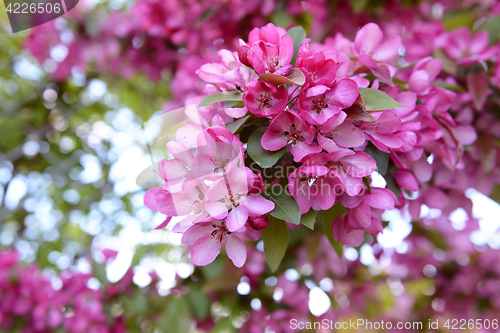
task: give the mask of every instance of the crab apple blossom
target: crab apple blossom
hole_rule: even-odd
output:
[[[243,101],[250,112],[260,117],[266,117],[278,115],[285,110],[288,100],[288,95],[285,87],[282,85],[278,87],[270,83],[257,81],[249,84],[245,87],[246,90],[243,96]]]
[[[321,149],[317,143],[313,142],[315,135],[314,129],[311,125],[307,125],[297,113],[293,111],[287,111],[275,117],[262,137],[262,147],[267,150],[276,151],[290,144],[292,144],[291,152],[294,157],[294,160],[298,162],[308,155],[321,152]]]
[[[214,261],[219,254],[223,245],[226,245],[227,256],[232,260],[235,266],[242,267],[246,260],[247,254],[245,246],[239,235],[245,227],[240,228],[231,232],[225,224],[225,222],[220,220],[211,220],[213,221],[201,222],[196,224],[189,228],[182,236],[182,243],[191,246],[191,260],[198,265],[206,265]]]

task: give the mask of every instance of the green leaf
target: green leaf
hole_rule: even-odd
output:
[[[363,97],[364,104],[366,108],[366,111],[377,111],[390,109],[403,106],[394,100],[385,93],[381,91],[375,89],[363,88],[359,88],[362,99]]]
[[[387,185],[387,188],[391,190],[396,196],[399,200],[400,194],[400,189],[398,185],[396,183],[392,175],[393,174],[386,174],[384,177],[386,181]]]
[[[269,151],[265,150],[262,146],[261,141],[263,135],[267,128],[259,128],[252,133],[248,139],[247,148],[248,155],[262,168],[267,168],[271,167],[284,155],[286,151],[286,147],[283,148],[277,151]]]
[[[316,217],[315,212],[312,208],[310,211],[303,215],[302,215],[301,219],[301,223],[307,227],[312,230],[314,230],[314,226],[316,221]]]
[[[343,252],[343,244],[339,241],[335,241],[333,235],[332,230],[332,226],[334,219],[344,214],[346,210],[340,202],[339,202],[333,206],[333,207],[326,211],[322,211],[318,212],[318,218],[319,220],[323,219],[324,232],[335,250],[340,259],[342,258]]]
[[[443,23],[445,27],[448,31],[457,29],[465,26],[471,30],[477,18],[473,15],[472,11],[466,10],[467,11],[459,10],[451,10],[446,12],[444,16]]]
[[[358,14],[363,10],[364,10],[369,2],[369,0],[350,0],[350,1],[354,14]]]
[[[375,160],[377,168],[377,172],[382,175],[385,176],[387,172],[388,168],[389,161],[390,155],[382,151],[381,151],[377,148],[371,143],[370,143],[365,147],[365,152],[367,153]]]
[[[247,115],[234,121],[227,124],[226,127],[229,130],[233,133],[234,133],[247,121],[250,116],[251,115]]]
[[[296,225],[299,225],[301,221],[301,215],[299,207],[297,203],[293,197],[288,194],[285,187],[277,186],[273,186],[265,191],[263,195],[266,199],[271,200],[275,205],[275,209],[268,214],[278,219],[282,219]]]
[[[262,237],[264,244],[264,251],[266,260],[268,264],[273,272],[277,270],[285,254],[286,250],[288,246],[288,229],[285,221],[274,217],[272,215],[268,215],[269,223],[270,223],[268,227],[262,230]]]
[[[202,99],[197,107],[201,107],[209,105],[217,102],[232,101],[242,101],[242,93],[238,92],[225,92],[221,93],[218,93],[210,95],[207,96]]]
[[[196,286],[191,286],[191,290],[188,294],[187,297],[190,309],[198,319],[203,320],[207,317],[210,312],[210,301],[206,295]]]
[[[458,85],[454,85],[446,82],[432,82],[429,84],[436,86],[441,87],[448,90],[456,92],[466,92],[467,90],[463,87]]]
[[[489,197],[496,202],[500,204],[500,185],[495,185],[492,192]]]
[[[297,26],[288,30],[286,34],[290,36],[292,38],[294,45],[294,55],[291,64],[294,65],[298,56],[298,51],[300,46],[302,42],[306,37],[306,33],[303,27],[299,26]]]
[[[500,39],[500,16],[497,15],[486,21],[481,25],[480,24],[479,30],[483,30],[488,32],[490,45],[493,45],[497,43]]]
[[[98,263],[94,260],[92,260],[92,270],[94,275],[102,285],[106,285],[108,282],[107,278],[106,277],[106,271],[104,266]]]
[[[164,333],[170,333],[189,332],[189,329],[191,322],[188,305],[187,305],[185,297],[181,297],[177,299],[171,298],[167,304],[165,304],[163,315],[161,318],[161,331]]]
[[[448,246],[442,235],[435,231],[428,229],[427,229],[418,222],[413,222],[412,225],[413,231],[416,233],[424,236],[429,240],[438,248],[442,250],[446,251],[448,250]]]
[[[147,313],[148,305],[148,301],[146,295],[139,291],[137,291],[133,297],[125,296],[123,296],[123,301],[125,306],[128,311],[126,312],[130,312],[136,315],[143,315]]]

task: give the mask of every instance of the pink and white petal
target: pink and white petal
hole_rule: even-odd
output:
[[[369,135],[375,140],[371,140],[374,145],[378,148],[383,151],[388,152],[387,147],[390,148],[399,148],[401,147],[403,143],[401,139],[396,136],[392,134],[385,134],[374,132],[369,133]],[[377,143],[380,143],[384,146],[381,146]]]
[[[361,229],[365,229],[370,226],[371,222],[371,208],[366,203],[362,202],[356,207],[348,211],[347,216],[349,224],[352,228]]]
[[[205,225],[197,224],[199,225],[194,225],[189,228],[183,235],[181,239],[181,243],[184,244],[191,245],[195,244],[206,237],[211,235],[213,228],[211,225]]]
[[[364,196],[364,202],[371,207],[381,209],[389,209],[393,208],[395,203],[397,199],[393,192],[389,189],[383,188],[372,187],[372,193],[368,194]]]
[[[394,35],[389,37],[386,41],[379,45],[375,52],[374,51],[373,58],[377,61],[384,62],[389,60],[393,58],[397,55],[399,49],[402,44],[402,39],[398,35]]]
[[[470,52],[474,54],[480,53],[486,49],[488,47],[489,41],[488,33],[485,31],[481,30],[476,33],[472,38],[470,42],[469,49]]]
[[[266,150],[272,151],[276,151],[279,150],[287,145],[287,139],[279,132],[275,131],[270,128],[264,134],[261,139],[262,147]]]
[[[236,118],[240,118],[244,116],[248,111],[249,110],[245,107],[241,108],[226,108],[224,109],[225,113],[231,117]]]
[[[368,23],[359,30],[355,38],[354,45],[356,51],[360,53],[362,52],[370,54],[377,48],[382,41],[383,37],[383,32],[377,24],[373,23]]]
[[[348,79],[344,79],[335,83],[331,89],[325,94],[330,98],[330,102],[339,106],[344,109],[350,107],[355,102],[359,95],[359,89],[357,83],[352,80]]]
[[[429,86],[430,85],[430,81],[429,74],[424,70],[417,70],[412,73],[409,80],[409,85],[411,90],[420,93],[424,92]]]
[[[369,55],[365,53],[360,53],[356,58],[359,63],[367,67],[372,68],[377,68],[377,64],[375,60]]]
[[[373,217],[371,219],[371,224],[366,230],[366,231],[374,236],[378,235],[378,234],[383,232],[383,228],[382,224],[380,220]]]
[[[166,218],[161,224],[154,228],[154,230],[161,229],[165,228],[169,223],[171,221],[172,217],[167,216]]]
[[[364,196],[362,195],[350,196],[345,193],[340,197],[343,206],[347,208],[354,208],[358,206],[363,200]]]
[[[232,169],[227,175],[228,184],[226,184],[226,188],[228,187],[232,194],[237,194],[244,195],[248,194],[249,190],[247,181],[246,170],[242,165],[241,167]],[[220,180],[223,182],[226,180],[224,178]]]
[[[293,41],[291,37],[287,35],[283,35],[281,38],[281,42],[279,48],[279,54],[278,59],[279,63],[281,66],[286,65],[290,63],[293,57],[294,53],[294,46]]]
[[[393,173],[393,175],[394,179],[399,186],[404,189],[411,191],[418,191],[419,189],[419,185],[417,180],[413,174],[409,171],[407,170],[398,170]]]
[[[339,148],[334,141],[328,138],[323,137],[322,135],[318,135],[318,142],[321,148],[322,148],[329,152],[333,152],[339,150]]]
[[[158,206],[155,197],[157,191],[161,191],[161,188],[159,187],[155,187],[153,188],[152,188],[147,191],[146,192],[144,196],[144,202],[145,206],[154,211],[158,211]]]
[[[247,255],[246,247],[243,242],[238,235],[232,234],[227,236],[226,250],[228,256],[236,267],[242,267],[246,261]]]
[[[219,254],[221,249],[221,245],[218,240],[214,239],[209,235],[199,240],[199,242],[195,244],[191,247],[191,260],[195,265],[202,266],[212,263]]]
[[[367,176],[374,172],[376,168],[376,162],[371,156],[364,152],[356,152],[356,154],[344,157],[340,160],[346,172],[350,175],[354,177],[358,177],[359,178]]]
[[[275,204],[273,202],[266,199],[258,194],[251,194],[246,197],[242,204],[248,208],[249,216],[253,217],[260,216],[266,214],[270,212],[275,208]]]
[[[208,214],[213,217],[219,219],[225,218],[228,214],[228,210],[226,204],[219,201],[207,201],[204,206],[204,207]]]
[[[362,145],[365,141],[365,135],[363,131],[349,122],[346,122],[335,128],[334,133],[334,141],[341,146],[346,147],[357,147]]]
[[[242,227],[243,226],[244,226],[248,218],[249,214],[248,208],[242,205],[237,206],[239,207],[233,207],[233,208],[229,213],[226,219],[227,226],[229,231],[232,232],[236,231]]]
[[[192,198],[182,194],[175,193],[173,194],[161,190],[156,192],[155,197],[158,206],[158,210],[163,214],[170,216],[183,216],[191,213],[192,209],[190,202]]]
[[[221,199],[225,196],[228,196],[229,194],[227,187],[226,180],[223,178],[221,178],[210,185],[210,186],[207,193],[207,198],[212,201],[217,201]]]
[[[308,144],[305,142],[300,142],[298,143],[292,147],[291,152],[294,157],[294,161],[299,162],[307,156],[313,154],[318,153],[322,151],[322,150],[321,146],[320,148],[317,143]]]
[[[198,179],[202,180],[208,175],[212,174],[214,171],[214,166],[210,157],[210,155],[206,154],[200,154],[196,155],[191,166],[191,172],[192,176]]]

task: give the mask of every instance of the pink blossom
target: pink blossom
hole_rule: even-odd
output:
[[[286,111],[275,118],[271,123],[268,130],[264,134],[262,138],[262,147],[267,150],[276,151],[286,146],[290,143],[292,144],[291,152],[296,162],[303,160],[308,155],[321,152],[322,149],[313,140],[315,136],[315,132],[313,127],[306,124],[296,112],[292,111]]]
[[[220,252],[223,245],[226,245],[228,257],[232,260],[235,266],[242,267],[246,260],[247,254],[245,246],[241,238],[240,233],[244,230],[235,230],[232,232],[229,231],[224,221],[218,220],[212,220],[195,224],[184,233],[181,240],[183,244],[191,245],[191,259],[194,264],[202,266],[212,263]]]
[[[245,93],[243,96],[244,103],[250,112],[260,117],[270,117],[278,115],[285,110],[287,104],[288,96],[286,89],[284,85],[279,86],[266,82],[257,81],[249,84],[245,87]]]
[[[488,33],[482,30],[477,32],[472,36],[470,31],[467,27],[462,27],[449,33],[446,37],[443,47],[449,57],[456,60],[460,65],[469,65],[478,62],[490,59],[498,52],[498,47],[494,46],[488,47],[489,42]]]
[[[238,168],[230,171],[222,178],[213,183],[210,187],[207,194],[209,199],[205,204],[205,208],[208,213],[215,218],[220,219],[225,218],[228,230],[232,232],[237,230],[244,226],[249,216],[252,217],[257,217],[268,213],[274,209],[274,203],[266,199],[259,194],[249,193],[249,185],[247,181],[246,172],[244,168]]]
[[[301,112],[304,119],[311,124],[316,125],[322,125],[329,119],[337,114],[343,109],[350,107],[355,102],[359,95],[359,90],[357,85],[353,80],[345,79],[336,82],[330,87],[320,85],[304,87],[300,96],[300,105],[303,112]]]
[[[382,31],[376,23],[368,23],[360,29],[356,35],[354,42],[354,50],[358,53],[357,60],[362,64],[373,69],[377,67],[376,61],[382,62],[386,62],[395,57],[402,43],[401,39],[397,34],[390,37],[384,42],[382,42],[384,35]]]

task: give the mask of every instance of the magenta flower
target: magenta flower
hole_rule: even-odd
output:
[[[335,61],[340,57],[337,51],[333,50],[333,53],[327,55],[333,58],[328,58],[325,54],[318,52],[313,53],[309,48],[309,39],[307,39],[302,42],[298,52],[298,57],[295,66],[296,67],[302,70],[306,77],[306,82],[315,85],[320,85],[331,86],[338,78],[336,77],[337,71],[342,64]],[[346,55],[342,60],[346,61],[348,67],[350,63]]]
[[[431,57],[426,57],[417,62],[413,69],[412,73],[410,77],[409,82],[410,89],[418,93],[423,93],[430,88],[430,83],[435,80],[440,73],[443,67],[443,62],[438,59],[434,59]]]
[[[268,117],[278,115],[286,109],[288,95],[284,85],[279,86],[266,82],[257,81],[249,84],[245,87],[245,93],[243,96],[243,100],[245,105],[250,112],[260,117]]]
[[[304,163],[304,166],[299,167],[290,175],[288,183],[290,192],[298,204],[302,215],[303,214],[307,213],[311,207],[315,210],[327,210],[335,204],[336,198],[334,191],[335,186],[335,182],[328,167],[319,165],[306,165],[310,163]]]
[[[291,143],[292,146],[291,152],[296,162],[299,162],[307,156],[311,154],[318,153],[322,150],[317,143],[313,142],[315,135],[314,127],[306,125],[302,120],[298,114],[293,111],[286,111],[275,118],[271,123],[268,130],[264,134],[262,138],[262,147],[267,150],[272,151],[277,151]]]
[[[333,152],[348,147],[358,147],[364,144],[365,140],[365,135],[363,131],[357,127],[350,121],[345,121],[346,116],[347,116],[345,112],[341,112],[328,120],[324,125],[320,127],[320,135],[318,135],[318,142],[320,146],[328,152]]]
[[[193,176],[200,180],[216,180],[222,177],[225,172],[230,169],[235,168],[244,161],[243,154],[242,143],[233,133],[225,128],[219,127],[214,127],[204,130],[197,138],[198,148],[197,155],[193,158],[192,173]]]
[[[227,254],[236,267],[242,267],[246,260],[247,254],[245,246],[239,234],[245,230],[241,230],[234,232],[230,232],[227,227],[224,221],[218,220],[201,222],[194,225],[184,233],[181,240],[182,244],[191,245],[191,259],[194,264],[201,266],[207,265],[214,261],[219,254],[223,245],[226,245]]]
[[[249,70],[241,65],[236,52],[232,52],[228,50],[223,49],[218,52],[218,54],[222,61],[222,63],[215,63],[205,64],[196,72],[203,81],[210,83],[218,84],[218,86],[227,90],[235,90],[239,88],[243,88],[251,77]]]
[[[403,143],[401,139],[394,134],[401,128],[401,121],[393,111],[388,110],[381,113],[378,117],[375,122],[360,122],[360,127],[368,136],[373,144],[379,149],[388,153],[390,148],[397,148],[401,147]]]
[[[376,61],[381,62],[387,62],[396,56],[402,43],[401,39],[397,34],[390,37],[384,42],[382,42],[384,35],[382,31],[378,25],[374,23],[368,23],[359,30],[355,38],[354,45],[355,50],[358,54],[357,59],[361,64],[371,68],[377,68],[377,64]]]
[[[286,35],[286,31],[282,28],[278,28],[270,23],[260,29],[256,28],[251,31],[249,35],[249,42],[247,44],[240,40],[240,46],[238,50],[240,61],[244,64],[254,69],[258,74],[271,73],[282,75],[286,75],[291,68],[290,61],[293,59],[294,49],[293,41],[290,36]]]
[[[240,46],[238,49],[238,53],[240,61],[245,65],[250,67],[250,65],[247,58],[247,54],[250,48],[256,43],[260,41],[263,41],[269,44],[275,45],[279,45],[281,40],[282,36],[286,35],[286,31],[284,28],[278,27],[271,23],[269,23],[261,28],[254,28],[249,34],[249,40],[247,44],[242,40],[240,40]]]
[[[359,89],[357,84],[352,80],[344,79],[334,83],[332,87],[320,85],[305,87],[301,92],[299,101],[300,99],[301,114],[306,121],[313,125],[322,125],[329,119],[338,114],[343,109],[350,107],[355,102],[359,95]]]
[[[188,186],[184,186],[182,191],[174,193],[171,193],[161,188],[157,188],[152,194],[147,193],[145,197],[149,198],[147,202],[145,198],[145,203],[151,208],[153,199],[150,197],[154,194],[154,201],[156,204],[156,208],[159,212],[168,216],[187,216],[179,222],[180,226],[184,227],[200,221],[206,220],[209,216],[205,209],[204,205],[207,200],[207,186],[202,182],[191,182]]]
[[[224,177],[213,183],[210,187],[207,193],[209,199],[205,204],[206,211],[213,217],[219,219],[225,218],[228,230],[232,232],[237,230],[244,226],[249,217],[257,217],[268,213],[274,209],[274,203],[255,193],[248,193],[252,185],[248,183],[246,172],[245,168],[238,168],[230,171],[224,175]]]
[[[460,65],[468,65],[489,59],[496,55],[498,51],[498,46],[494,46],[488,47],[489,43],[488,33],[485,31],[479,31],[472,37],[470,31],[466,26],[450,32],[446,37],[443,47],[449,57],[456,60]]]

